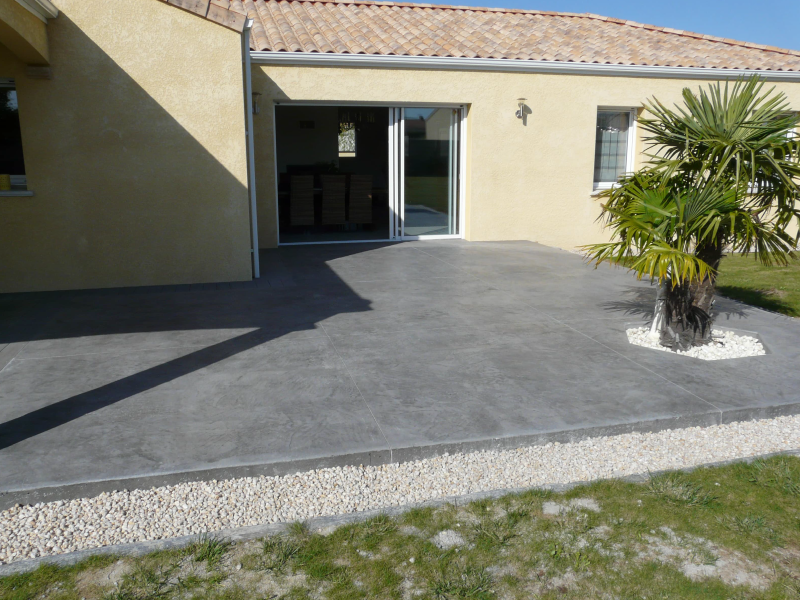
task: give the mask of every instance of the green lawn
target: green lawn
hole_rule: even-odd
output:
[[[386,516],[324,532],[312,532],[300,523],[292,525],[285,535],[231,545],[209,537],[189,549],[156,553],[142,558],[96,558],[66,570],[46,566],[33,573],[0,579],[0,599],[17,600],[37,598],[126,600],[152,598],[256,599],[260,598],[419,599],[669,599],[682,598],[711,600],[800,598],[800,458],[778,457],[767,460],[658,476],[643,485],[610,480],[576,488],[565,494],[536,491],[466,505],[412,510],[395,519]],[[434,543],[444,537],[458,544],[448,549]]]
[[[448,195],[448,177],[406,177],[405,179],[405,202],[410,205],[421,205],[446,214],[448,211],[449,200]]]
[[[721,264],[718,282],[718,290],[720,294],[757,306],[791,316],[800,317],[800,260],[796,260],[786,267],[762,267],[753,256],[729,255],[724,258]]]

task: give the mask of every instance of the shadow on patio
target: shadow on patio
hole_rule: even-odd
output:
[[[86,415],[139,395],[293,333],[315,330],[315,323],[340,313],[370,311],[370,303],[357,295],[328,266],[328,262],[379,247],[375,244],[358,246],[335,245],[305,253],[303,264],[288,265],[266,261],[262,281],[214,286],[186,286],[7,295],[0,297],[0,349],[7,344],[15,345],[24,361],[27,341],[40,352],[27,355],[28,360],[45,360],[92,354],[102,356],[161,349],[162,340],[173,346],[205,344],[204,336],[181,340],[181,332],[213,332],[212,337],[223,339],[134,373],[116,378],[106,384],[60,399],[49,396],[46,400],[40,393],[41,384],[47,384],[45,373],[29,380],[27,390],[0,390],[0,419],[0,450],[60,427]],[[68,381],[84,378],[87,383],[95,379],[97,375],[79,371],[58,373]],[[310,276],[317,285],[313,297],[306,293],[307,288],[296,286]],[[167,338],[147,336],[155,333],[169,334]],[[243,332],[230,338],[231,330]]]

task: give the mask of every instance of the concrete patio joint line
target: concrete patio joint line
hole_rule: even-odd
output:
[[[458,266],[431,254],[415,246],[411,246],[415,249],[422,253],[455,269],[493,289],[506,293],[517,298],[526,306],[535,311],[581,335],[637,366],[652,374],[712,407],[718,412],[719,422],[721,425],[723,414],[722,409],[709,401],[688,390],[679,384],[669,379],[608,346],[544,311],[530,304],[526,299],[515,292],[498,287],[472,274]]]
[[[373,419],[385,442],[390,454],[390,463],[393,462],[393,450],[389,441],[373,412],[366,400],[350,370],[346,362],[339,352],[338,349],[332,339],[327,332],[323,325],[319,322],[319,326],[325,334],[338,358],[345,368],[351,381],[358,392],[359,395]]]
[[[550,315],[547,316],[560,324],[565,326],[610,351],[650,373],[675,386],[690,395],[704,402],[718,411],[721,425],[722,421],[723,410],[711,402],[688,390],[679,384],[669,379],[636,361],[622,354],[596,339],[582,332]]]

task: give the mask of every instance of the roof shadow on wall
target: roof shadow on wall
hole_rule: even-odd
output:
[[[234,110],[245,112],[239,84],[233,90],[231,74],[219,79],[217,87],[195,83],[181,68],[181,54],[173,57],[145,46],[147,39],[126,46],[125,68],[116,62],[63,11],[49,25],[53,79],[39,82],[20,75],[17,82],[29,183],[39,202],[47,206],[33,219],[19,220],[17,229],[3,233],[0,250],[9,249],[0,268],[0,276],[18,289],[77,289],[250,278],[249,202],[244,170],[246,165],[244,119],[234,132],[230,130],[232,118],[218,116],[222,104],[235,97]],[[165,4],[162,9],[203,23],[201,19]],[[157,89],[160,102],[138,83],[126,68],[147,86]],[[203,40],[183,40],[202,52]],[[209,71],[218,68],[230,73],[229,65],[208,65]],[[239,47],[229,63],[240,66]],[[154,30],[170,31],[167,24],[151,24]],[[131,39],[137,39],[135,26],[130,29]]]
[[[80,198],[80,231],[94,255],[80,255],[72,273],[90,272],[97,261],[118,265],[122,272],[147,272],[165,262],[175,265],[176,278],[193,279],[190,265],[214,260],[227,266],[243,250],[249,255],[249,216],[242,223],[240,232],[221,227],[230,214],[248,214],[247,188],[124,70],[76,26],[62,10],[52,40],[56,78],[74,71],[58,64],[59,43],[69,38],[69,61],[81,64],[60,102],[76,109],[57,130],[87,151],[60,153],[57,173],[81,173],[81,177],[58,183]],[[206,291],[184,288],[15,294],[0,295],[0,348],[23,350],[26,342],[36,341],[42,357],[59,355],[59,348],[85,347],[87,354],[144,353],[170,344],[189,348],[188,353],[79,393],[60,393],[60,380],[32,377],[8,386],[9,369],[0,374],[0,450],[7,449],[119,402],[136,400],[136,396],[294,332],[316,329],[314,324],[339,313],[369,311],[371,304],[352,291],[328,266],[329,260],[367,250],[369,245],[354,248],[340,247],[319,252],[302,265],[320,291],[314,295],[291,281],[298,274],[276,275],[282,266],[273,264],[273,287],[247,282]],[[65,388],[68,380],[108,380],[108,372],[88,362],[85,372],[61,373]],[[41,222],[33,222],[20,235],[40,243]],[[220,201],[202,203],[186,189],[199,189]],[[79,101],[91,95],[102,95],[106,100],[95,107]],[[239,233],[246,241],[244,250],[233,240],[226,244],[224,237]],[[58,270],[72,252],[66,251],[64,257],[54,256],[51,269]],[[35,88],[36,93],[63,93],[57,85],[48,92],[47,82]],[[200,104],[205,100],[194,97],[185,100]]]

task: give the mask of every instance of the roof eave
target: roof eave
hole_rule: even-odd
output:
[[[251,51],[251,62],[261,64],[327,67],[388,68],[535,73],[568,74],[576,75],[720,80],[757,75],[769,81],[789,81],[800,82],[800,71],[782,71],[746,69],[632,65],[505,59],[416,56],[376,55],[293,52]]]
[[[15,1],[44,22],[46,23],[48,19],[52,19],[57,17],[59,12],[57,8],[48,0],[17,0]]]

